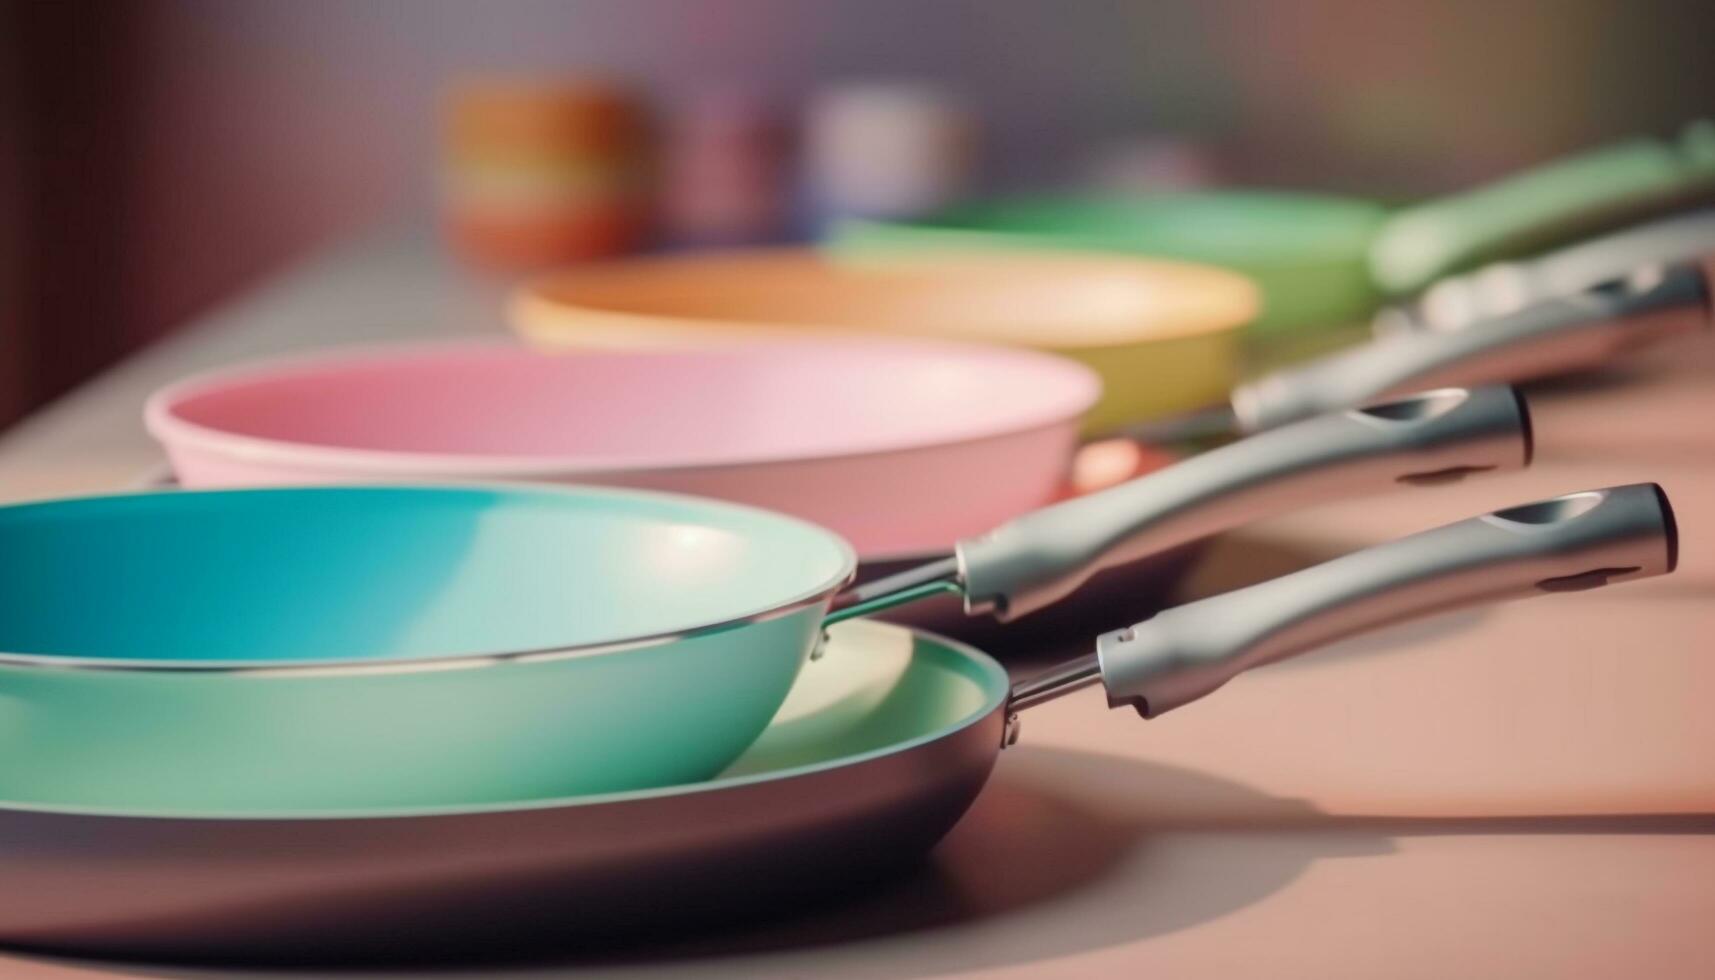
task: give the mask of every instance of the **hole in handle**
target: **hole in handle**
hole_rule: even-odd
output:
[[[1597,507],[1606,498],[1604,493],[1597,491],[1586,491],[1496,511],[1491,516],[1497,519],[1519,524],[1542,525],[1555,523],[1577,517]]]
[[[1497,468],[1492,465],[1477,466],[1473,465],[1458,465],[1434,471],[1402,475],[1395,480],[1399,483],[1414,486],[1435,486],[1458,482],[1467,476],[1479,473],[1492,471]]]
[[[1646,293],[1658,287],[1666,280],[1667,266],[1663,263],[1658,262],[1642,266],[1626,274],[1599,282],[1587,288],[1588,294],[1624,297]]]
[[[1395,400],[1363,406],[1353,411],[1376,418],[1393,421],[1409,421],[1442,415],[1464,403],[1470,396],[1466,389],[1448,388],[1426,392]]]
[[[1542,580],[1536,583],[1536,588],[1541,591],[1550,593],[1583,591],[1602,587],[1608,584],[1612,578],[1640,571],[1642,566],[1627,566],[1625,567],[1606,567],[1566,576],[1555,577]]]

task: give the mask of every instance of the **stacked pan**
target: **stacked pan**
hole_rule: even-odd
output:
[[[1206,696],[1244,670],[1414,616],[1471,603],[1577,591],[1669,573],[1678,559],[1671,505],[1654,484],[1589,489],[1507,508],[1163,612],[1197,541],[1303,505],[1382,492],[1414,493],[1530,463],[1529,409],[1507,380],[1599,362],[1618,351],[1708,328],[1704,269],[1685,248],[1612,255],[1607,272],[1563,276],[1538,297],[1449,326],[1418,319],[1367,346],[1244,383],[1229,343],[1259,309],[1246,279],[1216,268],[1111,255],[1007,253],[841,260],[783,251],[620,263],[529,287],[514,306],[532,336],[549,320],[589,338],[548,350],[495,342],[335,351],[192,377],[155,394],[144,411],[181,488],[0,507],[0,818],[0,942],[33,949],[181,957],[419,954],[525,936],[573,940],[731,910],[740,897],[799,895],[895,869],[930,849],[974,800],[1022,711],[1087,686],[1148,719]],[[1012,633],[1080,649],[1059,667],[1018,682],[976,645]]]

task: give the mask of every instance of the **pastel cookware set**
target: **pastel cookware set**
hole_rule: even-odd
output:
[[[0,940],[22,948],[144,956],[347,960],[360,956],[437,958],[475,949],[606,942],[641,925],[658,940],[661,930],[815,893],[908,866],[957,822],[986,782],[999,750],[1018,737],[1018,713],[1081,687],[1100,685],[1110,703],[1152,718],[1205,696],[1245,671],[1376,627],[1474,602],[1581,590],[1667,573],[1675,566],[1677,539],[1671,509],[1658,487],[1646,484],[1589,491],[1514,507],[1355,553],[1242,590],[1186,605],[1096,639],[1095,652],[1040,677],[1011,686],[1001,666],[973,648],[886,624],[854,621],[833,629],[825,657],[807,667],[768,730],[718,778],[651,790],[431,806],[269,807],[238,813],[181,803],[140,810],[126,802],[18,803],[9,767],[0,770],[0,854],[9,886],[0,890]],[[627,707],[649,723],[678,727],[677,706],[644,696]]]
[[[924,853],[963,816],[1027,708],[1090,686],[1148,719],[1207,695],[1242,672],[1369,629],[1472,602],[1587,589],[1671,572],[1678,552],[1671,506],[1654,484],[1592,490],[1494,512],[1123,625],[1162,607],[1162,593],[1112,578],[1228,528],[1298,506],[1520,467],[1533,455],[1529,414],[1516,390],[1482,383],[1567,367],[1708,325],[1710,289],[1684,227],[1548,257],[1531,300],[1444,327],[1415,322],[1337,358],[1236,388],[1236,340],[1260,308],[1247,278],[1218,268],[1116,255],[990,251],[832,260],[809,250],[762,250],[618,263],[531,283],[514,300],[515,325],[537,346],[469,342],[344,351],[225,369],[163,388],[144,409],[183,489],[0,506],[0,943],[53,951],[249,958],[436,949],[517,936],[603,937],[623,924],[729,911],[748,896],[800,894],[898,867]],[[1676,149],[1632,144],[1364,226],[1369,268],[1389,287],[1556,231],[1655,206],[1715,174],[1705,132]],[[1230,397],[1236,440],[1129,478],[1078,481],[1073,465],[1087,439]],[[1052,625],[1059,640],[1101,632],[1091,652],[1019,684],[974,646],[871,616],[951,624],[1033,618],[1102,578],[1125,585]]]
[[[274,806],[425,805],[638,789],[711,777],[734,760],[768,723],[827,624],[951,591],[968,609],[1013,618],[1054,603],[1101,568],[1206,535],[1286,504],[1518,466],[1529,460],[1529,421],[1511,388],[1452,389],[1299,423],[1192,459],[1128,484],[1040,509],[958,543],[951,556],[844,592],[856,555],[835,532],[776,513],[708,500],[601,488],[361,487],[233,490],[123,495],[0,507],[0,672],[6,675],[10,735],[0,746],[15,801],[87,804],[114,794],[140,808],[192,804],[234,812]]]
[[[1688,126],[1677,140],[1638,139],[1574,155],[1484,186],[1398,209],[1363,199],[1268,191],[1220,191],[1179,194],[1021,199],[974,203],[922,221],[851,223],[834,236],[838,248],[861,253],[1028,246],[1102,250],[1204,262],[1244,273],[1261,287],[1264,307],[1254,329],[1258,339],[1282,341],[1304,332],[1363,320],[1386,298],[1414,293],[1441,277],[1504,257],[1528,254],[1709,198],[1715,191],[1715,124],[1705,121]]]

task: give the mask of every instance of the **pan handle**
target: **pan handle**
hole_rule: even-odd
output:
[[[1601,364],[1621,352],[1708,328],[1711,322],[1710,287],[1704,267],[1696,262],[1644,268],[1630,277],[1601,284],[1574,295],[1555,298],[1461,330],[1402,333],[1265,376],[1233,391],[1232,410],[1241,431],[1255,432],[1395,392],[1445,384],[1478,384],[1523,380]]]
[[[1410,303],[1384,309],[1374,318],[1373,329],[1379,338],[1421,330],[1448,331],[1468,329],[1550,299],[1568,296],[1649,265],[1703,261],[1707,270],[1715,260],[1715,209],[1706,209],[1657,221],[1573,245],[1539,257],[1494,263],[1465,274],[1440,279]]]
[[[1418,291],[1437,278],[1507,255],[1537,252],[1556,243],[1685,208],[1688,203],[1706,200],[1715,192],[1715,122],[1701,119],[1686,126],[1676,140],[1636,139],[1580,153],[1516,174],[1492,184],[1403,209],[1383,223],[1371,245],[1369,257],[1372,279],[1391,295]]]
[[[1031,512],[981,537],[961,541],[955,550],[968,611],[990,611],[1003,620],[1026,614],[1069,594],[1096,572],[1293,507],[1406,485],[1448,482],[1472,473],[1521,467],[1531,458],[1529,414],[1520,396],[1508,386],[1471,389],[1441,389],[1363,408],[1327,414],[1229,444],[1121,485]]]
[[[1659,485],[1638,484],[1572,494],[1506,509],[1383,544],[1250,587],[1171,609],[1132,627],[1100,636],[1097,645],[1100,674],[1111,706],[1132,705],[1145,717],[1153,717],[1205,696],[1241,672],[1392,623],[1482,601],[1588,589],[1672,572],[1677,559],[1677,532],[1670,503]]]

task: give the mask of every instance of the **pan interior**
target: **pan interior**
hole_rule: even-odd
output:
[[[507,488],[352,487],[130,494],[0,508],[0,651],[149,666],[230,664],[244,666],[391,660],[560,649],[644,637],[726,623],[830,592],[849,574],[853,556],[842,540],[819,527],[761,510],[688,498],[626,491]]]
[[[649,328],[701,326],[725,329],[785,328],[897,333],[956,340],[983,340],[1065,352],[1230,331],[1250,320],[1256,313],[1255,289],[1242,277],[1214,267],[1114,255],[978,250],[964,252],[919,250],[910,254],[835,247],[829,250],[791,248],[746,250],[620,263],[537,282],[526,294],[530,302],[558,312],[553,320],[569,335],[595,330],[603,316]]]
[[[824,768],[848,759],[912,744],[964,726],[992,710],[1008,694],[1005,673],[989,658],[953,641],[882,622],[854,620],[831,627],[829,644],[822,658],[806,665],[768,729],[724,775],[729,778],[774,773],[805,767]]]

